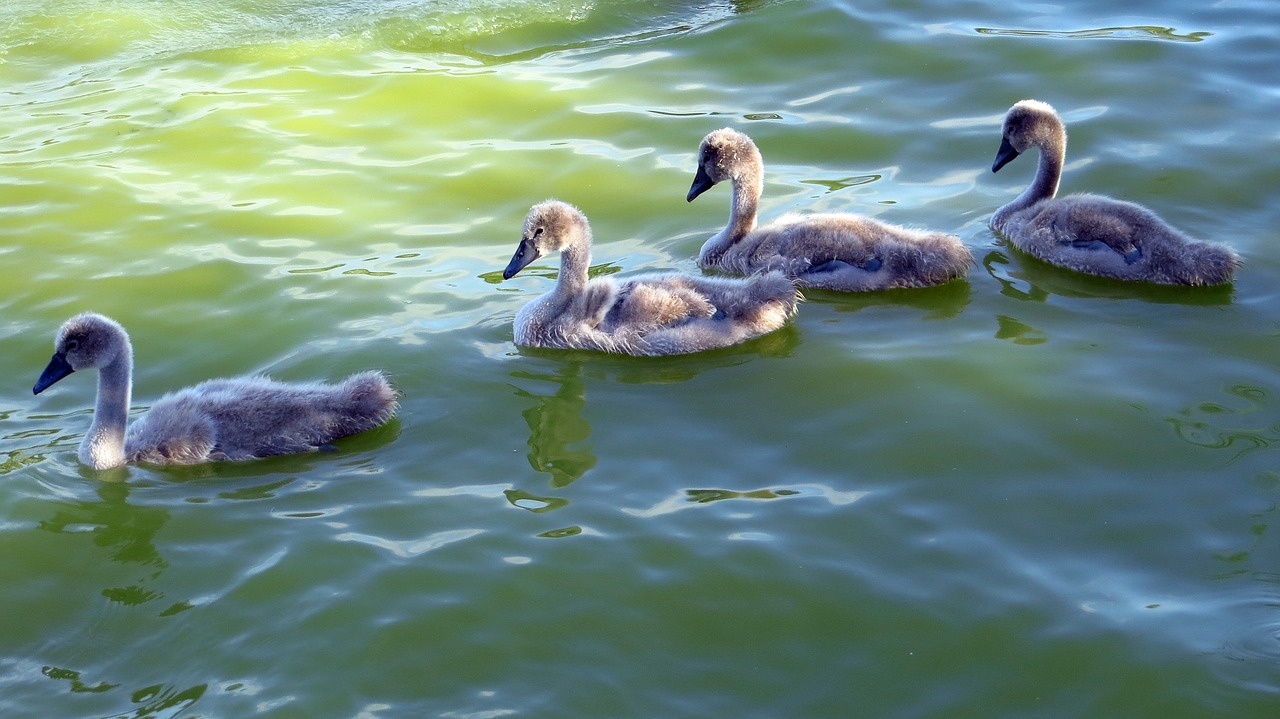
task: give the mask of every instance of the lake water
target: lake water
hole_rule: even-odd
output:
[[[0,16],[0,548],[0,717],[1128,717],[1274,717],[1280,712],[1280,201],[1279,4],[1274,2],[965,2],[518,0],[7,0]],[[554,258],[501,283],[529,206],[551,196],[579,205],[593,222],[596,272],[696,271],[696,250],[728,218],[727,186],[685,203],[699,139],[722,125],[752,134],[766,159],[764,220],[793,209],[853,212],[958,233],[978,259],[968,278],[939,287],[859,296],[814,292],[784,331],[730,350],[659,360],[516,349],[510,325],[520,305],[552,286]],[[92,308],[129,328],[136,352],[135,412],[170,390],[211,377],[264,371],[284,380],[335,378],[365,368],[384,368],[404,394],[398,421],[321,453],[240,464],[89,472],[74,453],[91,419],[94,377],[76,374],[37,398],[30,394],[63,319]],[[1232,244],[1245,260],[1235,284],[1213,290],[1135,286],[1070,274],[1014,253],[987,229],[989,215],[1031,181],[1034,154],[991,174],[1004,110],[1026,96],[1054,103],[1071,132],[1063,191],[1098,191],[1145,204],[1191,235]]]

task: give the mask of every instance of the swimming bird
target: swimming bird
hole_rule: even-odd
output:
[[[757,228],[757,209],[763,186],[763,159],[752,138],[729,127],[708,133],[700,144],[696,174],[686,199],[690,202],[716,184],[727,179],[732,181],[731,211],[727,226],[703,244],[698,259],[700,266],[742,275],[764,270],[781,270],[802,286],[852,292],[930,286],[964,276],[972,262],[972,253],[956,236],[938,232],[910,229],[854,214],[785,214],[770,225]]]
[[[996,172],[1032,146],[1041,152],[1033,183],[1014,200],[997,210],[990,221],[991,227],[1009,240],[1014,246],[1042,260],[1080,272],[1126,280],[1189,285],[1212,285],[1230,282],[1240,261],[1236,252],[1222,245],[1193,239],[1173,228],[1144,206],[1095,194],[1075,194],[1055,199],[1065,158],[1066,134],[1064,123],[1051,105],[1037,100],[1023,100],[1013,105],[1004,120],[1002,141],[991,171]]]
[[[554,251],[561,251],[561,267],[555,288],[521,307],[514,320],[515,343],[522,346],[597,350],[614,353],[650,356],[692,353],[736,344],[780,328],[797,309],[798,295],[792,282],[778,271],[743,279],[704,277],[680,273],[654,273],[617,281],[608,277],[588,278],[592,237],[587,218],[580,210],[564,202],[549,200],[532,207],[525,220],[520,244],[502,275],[508,280],[535,260]]]
[[[373,370],[355,374],[340,384],[278,382],[262,376],[210,380],[161,397],[145,415],[127,424],[132,387],[133,352],[129,336],[120,324],[102,315],[88,312],[70,318],[56,333],[54,355],[32,390],[37,395],[74,371],[98,369],[98,389],[94,419],[78,450],[79,461],[99,471],[130,463],[191,464],[222,460],[243,460],[319,449],[339,438],[365,431],[388,421],[395,414],[397,394],[382,373]]]

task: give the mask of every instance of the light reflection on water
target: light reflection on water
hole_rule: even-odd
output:
[[[1017,29],[975,28],[976,33],[991,35],[1001,35],[1023,37],[1037,37],[1059,39],[1106,39],[1129,40],[1158,40],[1178,42],[1201,42],[1211,37],[1214,33],[1204,32],[1179,33],[1173,28],[1149,26],[1134,26],[1130,27],[1113,27],[1068,31]]]
[[[852,504],[867,495],[867,491],[843,491],[819,484],[797,484],[765,489],[745,490],[703,489],[689,489],[667,498],[651,507],[640,509],[626,508],[622,511],[637,517],[650,518],[665,515],[714,502],[729,500],[769,500],[787,498],[820,497],[833,506],[842,506]]]
[[[434,715],[841,716],[855,705],[867,716],[1076,715],[1271,717],[1279,684],[1275,439],[1279,436],[1274,186],[1276,10],[1270,3],[1082,5],[1011,19],[1008,4],[576,0],[45,2],[19,0],[0,7],[0,252],[6,264],[0,375],[14,378],[0,409],[0,599],[14,616],[0,641],[0,714],[73,716]],[[784,331],[720,353],[650,360],[515,349],[509,325],[519,306],[555,282],[553,260],[509,282],[499,280],[529,205],[553,195],[584,207],[596,233],[594,275],[693,270],[700,243],[724,225],[728,196],[684,202],[699,137],[726,124],[752,133],[766,155],[765,220],[790,210],[854,211],[959,233],[979,259],[968,278],[936,288],[858,296],[814,292]],[[92,378],[33,399],[29,390],[59,322],[85,308],[127,319],[139,357],[133,405],[139,413],[165,391],[220,374],[261,371],[296,380],[383,366],[405,395],[398,421],[324,453],[246,464],[94,473],[79,466],[74,451],[91,419]],[[1075,275],[1023,256],[986,230],[986,218],[1030,179],[989,173],[1004,108],[1038,95],[1062,109],[1073,138],[1064,191],[1101,191],[1148,204],[1189,232],[1235,244],[1247,262],[1234,286],[1191,290],[1131,285]]]

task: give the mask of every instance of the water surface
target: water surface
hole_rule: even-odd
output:
[[[1269,717],[1280,707],[1280,501],[1276,228],[1280,223],[1274,3],[942,3],[407,0],[16,1],[0,11],[0,256],[6,280],[0,303],[0,595],[0,715],[7,717],[497,717],[502,716]],[[700,137],[723,125],[751,133],[766,159],[765,219],[791,209],[849,211],[958,233],[979,260],[967,279],[935,288],[860,296],[813,292],[786,330],[740,347],[690,357],[642,359],[516,349],[510,335],[516,309],[552,284],[554,259],[500,282],[528,207],[551,196],[579,205],[593,222],[597,272],[696,271],[696,250],[728,217],[727,187],[685,203]],[[231,465],[90,473],[74,455],[91,418],[93,377],[74,375],[37,398],[29,394],[63,319],[92,308],[128,327],[138,356],[133,405],[139,413],[165,391],[214,376],[260,371],[295,381],[382,367],[404,393],[399,420],[326,453]],[[1070,274],[1014,253],[987,229],[988,216],[1031,180],[1032,157],[990,174],[1004,110],[1026,96],[1050,101],[1064,114],[1071,136],[1063,191],[1098,191],[1144,203],[1190,234],[1234,245],[1246,262],[1233,286],[1209,289],[1142,287]]]

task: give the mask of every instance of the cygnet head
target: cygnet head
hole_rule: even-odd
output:
[[[106,366],[131,351],[127,333],[117,322],[99,314],[87,312],[73,317],[62,325],[55,338],[55,352],[49,364],[33,388],[33,393],[37,395],[61,379],[76,371]]]
[[[1023,100],[1012,106],[1004,121],[1002,142],[991,170],[996,172],[1030,147],[1044,147],[1054,142],[1056,138],[1065,137],[1065,128],[1055,109],[1047,103],[1036,100]]]
[[[531,263],[547,254],[561,250],[570,243],[576,233],[587,231],[587,221],[581,211],[569,204],[555,200],[548,200],[532,207],[525,219],[520,244],[503,274],[503,279],[509,279]]]
[[[748,168],[757,168],[763,165],[758,148],[749,136],[731,128],[723,128],[708,134],[702,141],[699,148],[698,161],[695,177],[686,199],[691,202],[695,198],[721,181],[739,178],[741,172]]]

